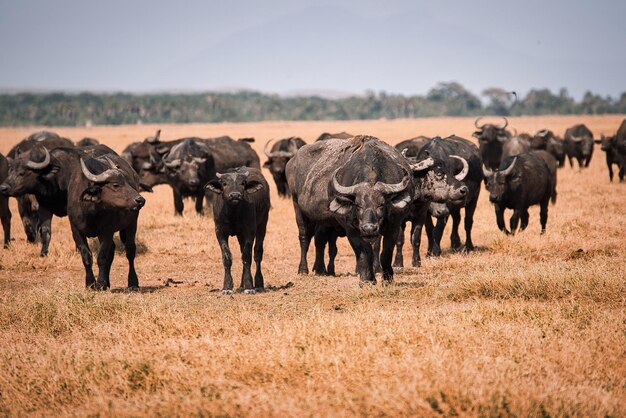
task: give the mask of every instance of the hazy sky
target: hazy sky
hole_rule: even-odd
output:
[[[424,94],[439,81],[457,81],[476,93],[491,85],[524,93],[529,89],[546,87],[556,91],[563,86],[578,99],[586,90],[616,97],[626,90],[626,1],[497,1],[423,1],[383,0],[312,1],[296,0],[232,1],[83,0],[0,0],[0,89],[36,89],[128,91],[199,90],[242,88],[281,93],[304,91],[335,91],[361,93],[367,89],[407,94]]]

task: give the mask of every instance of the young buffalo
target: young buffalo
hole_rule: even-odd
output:
[[[217,195],[213,205],[216,234],[221,250],[225,271],[223,289],[223,294],[232,294],[233,286],[233,279],[231,274],[232,258],[228,242],[229,236],[237,236],[242,255],[243,269],[240,290],[247,294],[255,294],[257,290],[262,291],[264,287],[263,276],[261,270],[261,263],[263,255],[263,243],[265,236],[270,204],[269,187],[259,168],[240,167],[227,170],[224,174],[216,173],[217,178],[210,181],[205,187]],[[256,272],[253,283],[251,272],[252,249],[254,243],[254,258],[256,265]]]

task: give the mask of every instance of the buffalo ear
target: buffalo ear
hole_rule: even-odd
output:
[[[271,164],[269,160],[267,161],[263,164],[264,169],[265,168],[270,168]]]
[[[101,187],[95,185],[91,185],[93,186],[90,186],[82,192],[81,196],[81,200],[84,201],[96,203],[100,202],[101,198]]]
[[[247,183],[245,189],[247,193],[252,194],[262,189],[263,189],[264,185],[261,183],[257,181],[251,181]]]
[[[152,187],[147,184],[143,183],[140,182],[139,185],[141,190],[147,192],[152,193],[153,191]]]
[[[329,205],[329,210],[340,215],[347,215],[351,211],[354,204],[352,200],[338,196],[331,201]]]
[[[391,200],[391,204],[393,208],[398,209],[403,209],[408,206],[411,202],[411,198],[410,194],[406,191],[396,196],[392,199]]]
[[[222,185],[221,184],[217,179],[213,179],[206,184],[204,188],[212,192],[217,194],[221,194],[223,191]]]

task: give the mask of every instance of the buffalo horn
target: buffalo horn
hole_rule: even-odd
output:
[[[268,158],[272,158],[271,148],[269,146],[272,141],[274,141],[274,139],[270,139],[266,144],[264,148],[264,152],[265,154]]]
[[[482,118],[483,117],[478,117],[474,122],[475,127],[478,129],[482,129],[482,125],[480,126],[479,127],[478,123]]]
[[[504,129],[508,126],[508,122],[507,118],[503,116],[502,118],[503,118],[505,123],[504,124],[501,128],[500,126],[500,129]]]
[[[382,182],[378,182],[374,185],[374,189],[378,190],[385,194],[391,194],[398,193],[406,189],[410,180],[410,176],[405,173],[405,174],[401,182],[393,184],[384,183]]]
[[[82,171],[85,177],[89,180],[96,183],[101,183],[106,181],[114,171],[113,169],[108,169],[104,172],[100,174],[96,175],[90,172],[86,166],[83,159],[81,157],[80,162]]]
[[[45,168],[49,165],[50,161],[50,155],[48,149],[44,147],[45,155],[45,157],[43,161],[38,163],[30,160],[26,163],[26,166],[31,169],[38,170],[44,169]]]
[[[411,164],[411,168],[413,172],[416,172],[424,170],[430,167],[434,164],[434,161],[432,157],[428,157],[428,158],[414,164]]]
[[[332,176],[332,181],[333,187],[339,194],[346,195],[353,195],[355,192],[358,185],[348,186],[344,186],[340,185],[336,178],[336,175],[339,169],[335,170],[335,171]]]
[[[483,174],[485,177],[489,177],[493,175],[493,171],[488,168],[483,164],[482,167]]]
[[[450,155],[451,158],[454,158],[459,160],[463,164],[463,168],[455,177],[457,180],[462,181],[467,175],[469,171],[469,165],[466,159],[456,155]]]
[[[517,157],[515,157],[510,165],[505,169],[500,172],[506,176],[511,172],[513,168],[516,163],[517,159]]]
[[[178,167],[181,163],[181,161],[180,159],[176,159],[170,162],[165,162],[165,165],[170,168],[174,168]]]
[[[575,142],[579,142],[583,141],[584,138],[583,137],[579,137],[571,136],[571,141]]]

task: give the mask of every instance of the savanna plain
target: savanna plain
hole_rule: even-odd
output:
[[[41,259],[38,246],[27,245],[13,198],[12,243],[9,249],[0,250],[0,416],[616,416],[626,416],[626,184],[609,184],[604,154],[597,144],[590,167],[581,171],[566,166],[558,171],[558,201],[550,207],[546,235],[540,235],[538,207],[531,208],[529,229],[507,237],[496,228],[494,211],[483,186],[474,224],[475,253],[449,253],[449,224],[442,242],[444,253],[440,258],[423,258],[422,266],[396,275],[394,285],[360,288],[354,269],[354,256],[345,239],[340,240],[336,277],[297,276],[299,253],[297,232],[291,200],[279,199],[269,172],[263,171],[271,185],[272,202],[263,264],[267,291],[253,295],[221,295],[223,269],[211,215],[197,216],[189,200],[183,217],[175,217],[170,187],[157,185],[139,216],[137,269],[142,291],[125,292],[127,264],[122,252],[116,255],[111,275],[112,291],[100,292],[84,290],[84,269],[73,244],[67,218],[55,218],[49,257]],[[471,139],[473,118],[434,118],[417,120],[317,122],[273,122],[228,124],[47,128],[73,139],[92,136],[119,152],[130,142],[141,140],[161,128],[163,140],[194,136],[256,137],[254,147],[264,161],[263,146],[268,139],[297,135],[311,143],[323,131],[374,135],[393,144],[416,135],[458,135]],[[584,122],[595,134],[614,134],[624,116],[511,117],[509,126],[525,133],[548,127],[561,136],[568,126]],[[6,153],[14,144],[39,128],[0,128],[0,151]],[[237,244],[232,238],[235,284],[242,269]],[[405,260],[410,260],[411,248],[404,246]],[[308,260],[312,267],[313,247]]]

